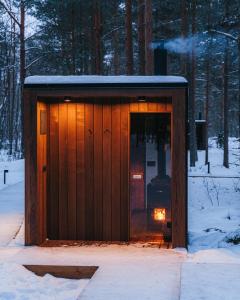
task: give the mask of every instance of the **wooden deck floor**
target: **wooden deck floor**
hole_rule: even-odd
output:
[[[97,241],[84,241],[78,240],[80,241],[72,240],[46,240],[45,242],[41,244],[41,247],[71,247],[92,246],[96,246],[103,247],[109,245],[134,245],[134,244],[142,246],[143,248],[148,247],[164,249],[170,249],[173,247],[172,246],[171,242],[166,242],[162,240],[158,241],[139,241],[121,242],[115,241],[117,242]]]

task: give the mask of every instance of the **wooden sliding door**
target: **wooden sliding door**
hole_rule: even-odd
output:
[[[109,101],[98,101],[89,101],[78,103],[49,104],[48,131],[48,154],[47,163],[48,167],[47,222],[47,237],[53,240],[57,239],[64,240],[95,240],[124,241],[129,239],[129,216],[128,167],[129,161],[128,157],[129,137],[129,104],[118,100],[114,104]]]

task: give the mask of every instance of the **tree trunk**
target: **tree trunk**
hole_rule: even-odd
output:
[[[138,59],[139,71],[138,69],[139,75],[145,75],[145,21],[144,17],[145,11],[145,5],[144,0],[138,0],[138,43]]]
[[[153,73],[153,53],[151,45],[153,37],[152,34],[152,0],[145,0],[145,53],[146,57],[145,62],[145,71],[146,75],[152,75]]]
[[[224,120],[223,129],[224,143],[223,148],[224,146],[223,161],[223,166],[227,168],[229,168],[229,150],[228,146],[229,132],[229,120],[228,116],[229,110],[228,91],[229,71],[229,40],[226,36],[225,41],[226,41],[224,53],[223,77],[224,82],[223,83],[223,89],[224,87],[223,96],[223,122]],[[229,15],[229,2],[230,1],[226,0],[224,1],[225,9],[225,18],[228,19]]]
[[[75,30],[75,12],[74,1],[71,6],[71,74],[75,75],[76,73],[76,47]]]
[[[114,73],[115,75],[119,75],[120,73],[120,65],[119,48],[119,35],[117,30],[115,30],[113,34],[113,41],[114,55],[113,59]]]
[[[100,75],[102,72],[102,65],[101,61],[102,57],[101,44],[101,16],[100,5],[99,0],[95,0],[94,4],[95,9],[94,10],[94,39],[95,57],[95,74]]]
[[[9,128],[9,154],[12,155],[13,153],[14,128],[15,124],[16,121],[14,111],[15,113],[15,109],[16,89],[16,75],[15,68],[13,68],[12,73],[11,71],[10,86],[11,87],[10,94],[10,109]],[[15,67],[16,59],[16,35],[15,37],[16,31],[16,24],[11,19],[11,32],[12,30],[11,37],[11,46],[12,50],[11,53],[11,64]]]
[[[195,113],[195,85],[196,67],[195,46],[195,42],[193,38],[192,43],[191,64],[191,75],[190,86],[189,113],[189,117],[190,139],[190,167],[194,167],[197,160],[197,147],[196,134]],[[194,37],[196,33],[196,0],[192,0],[192,36]]]
[[[240,142],[240,34],[238,37],[238,42],[237,40],[238,44],[238,132],[239,144]],[[239,148],[240,150],[240,147]]]
[[[181,3],[181,36],[184,40],[187,36],[188,29],[187,14],[187,2],[186,0],[182,0]],[[187,72],[186,63],[187,65],[187,55],[184,53],[182,53],[180,58],[181,60],[181,74],[184,76],[186,76]]]
[[[206,149],[205,152],[205,164],[208,164],[209,157],[208,146],[208,126],[209,124],[208,119],[209,113],[208,115],[209,109],[209,98],[210,80],[209,82],[210,76],[210,70],[209,54],[209,50],[207,55],[206,62],[206,85],[205,89],[206,95],[205,112],[206,125],[205,142]]]
[[[119,75],[120,73],[120,65],[119,48],[119,33],[117,27],[118,29],[118,1],[114,0],[113,3],[114,22],[115,29],[113,33],[113,48],[114,54],[113,59],[114,75]]]
[[[223,79],[224,81],[223,86],[224,90],[223,95],[223,112],[224,126],[223,124],[224,132],[224,149],[223,166],[226,166],[224,167],[229,168],[229,151],[228,146],[229,130],[228,125],[229,127],[229,122],[228,113],[229,109],[228,96],[228,83],[229,69],[228,65],[229,55],[228,51],[229,43],[228,38],[226,38],[226,45],[224,55],[224,64],[223,69],[224,67],[223,74]]]
[[[126,6],[125,24],[126,38],[125,42],[126,52],[126,74],[128,75],[132,75],[133,73],[133,50],[132,31],[132,0],[126,0],[125,4]]]
[[[206,124],[205,143],[206,147],[205,154],[205,165],[207,165],[209,160],[208,142],[209,128],[209,107],[210,87],[210,79],[211,81],[210,74],[210,67],[211,55],[212,37],[210,37],[211,40],[209,41],[208,39],[207,44],[206,64],[206,91],[205,89],[206,94],[205,113]],[[208,29],[210,29],[211,25],[211,1],[209,1],[208,4],[208,13],[207,11],[208,17],[207,16],[208,22]]]
[[[21,148],[22,156],[24,156],[24,107],[23,90],[24,82],[26,75],[25,56],[25,2],[22,0],[20,4],[20,84],[21,110]]]

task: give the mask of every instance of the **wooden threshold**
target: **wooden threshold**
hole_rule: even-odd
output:
[[[128,242],[114,241],[93,241],[73,240],[46,240],[39,246],[42,247],[71,247],[92,246],[97,246],[118,245],[126,245],[126,246],[130,245],[134,245],[139,244],[137,245],[142,245],[142,247],[155,247],[163,249],[171,249],[172,247],[172,243],[161,240],[156,241],[132,240]]]
[[[49,274],[55,277],[61,278],[72,279],[88,279],[92,278],[92,277],[98,268],[98,266],[70,266],[50,265],[23,265],[26,269],[34,273],[39,276],[43,276],[47,274]]]
[[[172,244],[171,242],[161,241],[132,241],[131,244],[141,244],[142,246],[143,247],[148,248],[146,247],[151,248],[168,249],[172,249]]]
[[[129,243],[130,242],[112,241],[96,241],[78,240],[46,240],[39,246],[42,247],[73,247],[90,246],[94,246],[109,245],[113,244],[122,245],[128,245]]]

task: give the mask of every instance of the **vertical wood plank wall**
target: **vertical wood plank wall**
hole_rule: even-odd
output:
[[[172,140],[173,144],[172,163],[172,206],[173,222],[172,226],[173,246],[187,246],[186,157],[186,137],[184,137],[186,116],[185,97],[186,90],[182,89],[174,93],[172,97],[173,105],[153,102],[143,103],[130,103],[129,99],[119,100],[115,98],[112,102],[84,99],[76,103],[56,103],[46,104],[37,101],[37,96],[32,90],[25,93],[24,112],[26,167],[25,195],[26,199],[25,210],[25,241],[27,245],[41,244],[46,238],[55,239],[99,240],[126,241],[129,237],[129,124],[131,112],[172,112]],[[48,130],[47,135],[40,135],[40,113],[43,109],[48,111]],[[43,167],[47,165],[47,177]]]
[[[51,104],[48,108],[48,142],[47,173],[47,183],[48,187],[47,191],[48,195],[55,195],[51,199],[51,201],[47,200],[47,227],[48,235],[52,236],[53,239],[57,239],[59,235],[59,124],[59,104]],[[51,148],[50,145],[50,140],[51,142]],[[48,171],[51,170],[51,172]]]
[[[84,111],[85,111],[83,103],[77,103],[77,113],[76,111],[77,116],[76,123],[77,130],[76,131],[76,135],[77,145],[76,143],[77,150],[77,154],[76,152],[77,159],[76,163],[77,169],[76,179],[77,185],[76,197],[77,197],[76,209],[78,213],[77,218],[76,224],[77,230],[77,240],[84,240],[86,236],[85,235],[85,178],[85,150],[84,152],[85,146],[85,130],[84,132],[85,124],[85,115]]]
[[[128,240],[128,134],[129,104],[119,101],[112,103],[108,101],[85,101],[81,98],[81,103],[49,104],[48,175],[48,192],[47,235],[48,239],[73,240],[77,239],[84,240]]]
[[[174,93],[172,99],[173,107],[172,130],[172,160],[173,164],[172,171],[172,235],[172,247],[187,247],[187,209],[188,205],[187,200],[187,161],[186,138],[187,102],[183,100],[187,99],[186,98],[186,90],[182,89]]]
[[[37,146],[38,144],[37,151],[37,183],[37,194],[39,199],[38,203],[38,207],[39,215],[38,214],[39,222],[39,240],[42,241],[46,238],[46,231],[47,233],[46,224],[46,216],[47,184],[46,179],[47,181],[47,172],[46,168],[47,164],[47,105],[41,102],[37,102]],[[43,113],[44,119],[42,116]],[[44,129],[44,131],[41,130]]]
[[[47,158],[47,105],[41,102],[37,102],[36,93],[25,93],[24,112],[24,122],[25,168],[25,225],[25,245],[40,244],[46,239],[47,227],[46,229],[47,192],[46,172]]]
[[[48,175],[48,201],[47,222],[48,226],[47,235],[49,239],[71,240],[82,239],[86,240],[125,241],[129,239],[129,128],[131,112],[171,112],[171,105],[154,103],[130,103],[125,100],[120,101],[114,100],[114,102],[109,100],[102,101],[98,99],[79,103],[49,104]]]
[[[47,168],[46,170],[47,162],[47,131],[44,131],[48,128],[47,119],[48,121],[47,112],[47,104],[41,102],[37,102],[37,97],[34,92],[26,91],[24,93],[24,127],[25,173],[25,245],[37,245],[42,243],[47,237],[47,228],[46,211],[48,210],[47,205]],[[42,112],[45,118],[41,117]]]
[[[39,238],[39,221],[40,217],[38,211],[38,207],[39,197],[37,197],[38,193],[37,170],[37,101],[35,92],[25,90],[24,93],[24,141],[25,163],[25,245],[39,244],[41,242]]]

